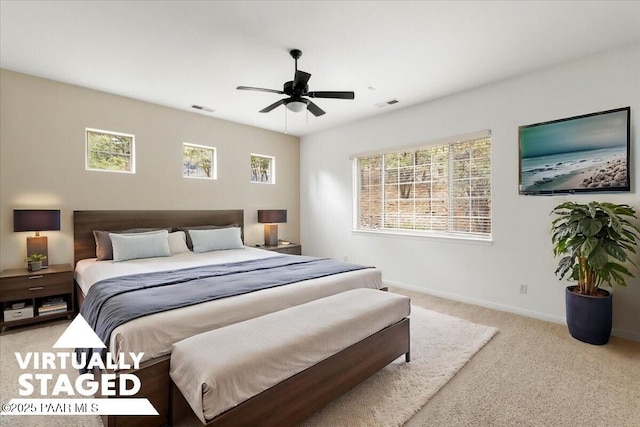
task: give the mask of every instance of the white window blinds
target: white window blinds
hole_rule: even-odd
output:
[[[354,157],[354,228],[358,230],[396,230],[491,237],[491,136],[486,133],[463,139],[456,138],[451,142],[442,145],[413,148]]]

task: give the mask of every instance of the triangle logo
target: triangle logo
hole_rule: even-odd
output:
[[[79,313],[76,317],[63,333],[53,346],[53,348],[106,348],[106,346],[97,335],[83,317]]]

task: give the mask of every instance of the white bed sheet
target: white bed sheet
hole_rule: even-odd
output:
[[[123,354],[127,362],[131,362],[128,353],[144,353],[142,361],[169,354],[173,344],[183,339],[211,330],[349,290],[360,288],[380,289],[382,285],[381,272],[376,269],[363,269],[304,281],[227,298],[207,302],[138,318],[115,328],[107,345],[112,355]],[[81,279],[87,289],[99,280],[131,274],[162,270],[169,270],[209,264],[231,262],[279,255],[280,254],[248,247],[241,250],[218,251],[206,254],[194,254],[190,253],[178,254],[171,257],[121,262],[83,260],[77,263],[76,272],[76,280]]]
[[[80,260],[76,265],[74,278],[86,296],[91,286],[99,281],[114,277],[158,271],[164,271],[208,265],[243,261],[253,259],[265,258],[280,255],[279,253],[248,247],[241,249],[218,251],[199,253],[188,252],[176,254],[169,257],[163,257],[131,260],[121,262],[109,261],[99,261],[95,258]]]

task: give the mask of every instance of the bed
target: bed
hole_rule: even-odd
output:
[[[142,388],[138,396],[148,397],[161,417],[142,417],[104,416],[103,421],[106,426],[147,425],[161,425],[169,420],[169,353],[172,344],[193,335],[351,289],[365,287],[379,289],[382,285],[380,272],[375,269],[362,269],[293,283],[222,299],[215,300],[141,317],[116,327],[113,331],[107,345],[111,353],[145,352],[141,368],[135,372],[142,382]],[[111,231],[138,228],[164,228],[187,227],[207,225],[218,226],[237,225],[242,231],[244,214],[242,210],[217,210],[213,211],[74,211],[74,258],[76,265],[76,292],[79,308],[83,304],[86,293],[94,284],[115,275],[142,274],[160,269],[174,270],[198,265],[219,264],[280,256],[271,252],[246,247],[242,249],[199,254],[183,253],[160,259],[133,260],[121,263],[103,261],[95,262],[96,248],[93,230]],[[114,271],[110,267],[114,264],[118,264]]]

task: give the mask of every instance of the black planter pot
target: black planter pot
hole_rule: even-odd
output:
[[[571,291],[576,286],[566,287],[566,318],[569,331],[572,336],[579,340],[590,344],[601,345],[606,344],[610,338],[612,326],[612,294],[606,291],[607,296],[589,296],[577,294]]]

